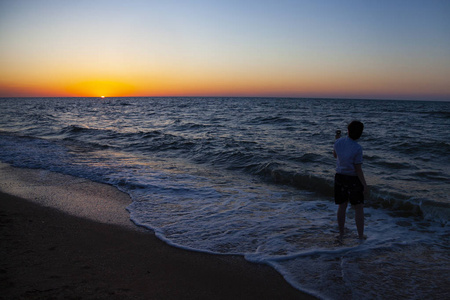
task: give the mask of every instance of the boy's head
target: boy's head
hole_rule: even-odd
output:
[[[355,140],[359,139],[362,134],[364,127],[363,123],[355,120],[356,121],[352,121],[348,126],[348,134],[351,139]]]

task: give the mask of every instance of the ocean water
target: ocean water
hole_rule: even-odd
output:
[[[0,160],[17,167],[45,169],[110,184],[129,194],[134,202],[127,208],[134,224],[154,230],[159,238],[176,247],[211,253],[244,255],[247,260],[272,265],[292,286],[324,299],[445,299],[450,293],[449,221],[450,211],[450,102],[391,101],[323,99],[231,98],[2,98],[0,102]],[[366,203],[365,216],[367,241],[358,242],[353,209],[349,208],[347,222],[348,234],[342,242],[337,240],[336,207],[333,202],[333,183],[335,163],[332,153],[335,131],[339,129],[346,133],[346,124],[355,118],[365,123],[365,130],[359,142],[365,151],[363,169],[371,191]]]

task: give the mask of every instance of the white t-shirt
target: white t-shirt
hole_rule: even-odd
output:
[[[363,161],[362,148],[358,143],[347,136],[339,139],[335,142],[334,147],[335,152],[337,155],[337,163],[336,172],[340,174],[355,176],[357,175],[355,169],[354,164],[362,164]]]

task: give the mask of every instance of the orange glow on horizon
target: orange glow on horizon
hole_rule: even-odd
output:
[[[214,73],[190,73],[183,70],[173,71],[166,70],[166,73],[146,74],[146,75],[100,79],[92,78],[83,80],[67,79],[62,76],[56,80],[40,81],[35,78],[24,79],[21,84],[10,82],[0,82],[0,97],[95,97],[99,98],[116,97],[190,97],[194,96],[205,97],[287,97],[300,98],[304,97],[319,98],[343,98],[416,99],[420,97],[424,100],[428,100],[430,94],[434,94],[436,99],[445,99],[448,89],[436,85],[433,92],[426,86],[421,86],[419,81],[415,80],[399,85],[395,85],[388,80],[383,80],[378,78],[349,76],[341,78],[329,75],[308,74],[309,76],[291,74],[287,76],[283,73],[276,77],[269,74],[239,74],[242,76],[231,76],[234,74]],[[81,73],[77,78],[82,78]]]
[[[111,80],[91,80],[89,81],[84,81],[69,85],[66,87],[66,91],[71,95],[85,97],[98,97],[100,94],[102,98],[114,96],[117,97],[122,97],[132,95],[135,89],[133,85],[127,83]]]

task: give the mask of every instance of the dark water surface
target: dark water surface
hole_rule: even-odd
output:
[[[19,167],[45,169],[111,184],[130,194],[134,202],[128,208],[131,218],[136,224],[153,229],[162,240],[179,247],[221,254],[243,254],[249,260],[273,265],[294,286],[324,298],[339,299],[385,298],[394,296],[413,298],[443,298],[449,291],[448,271],[449,267],[450,163],[450,102],[434,102],[312,99],[238,98],[25,98],[21,99],[0,99],[0,160]],[[364,170],[371,192],[366,207],[366,232],[368,239],[362,244],[358,243],[351,208],[347,225],[350,234],[343,244],[338,243],[332,189],[335,161],[332,155],[335,129],[346,131],[346,123],[359,118],[366,126],[360,142],[364,150]]]

